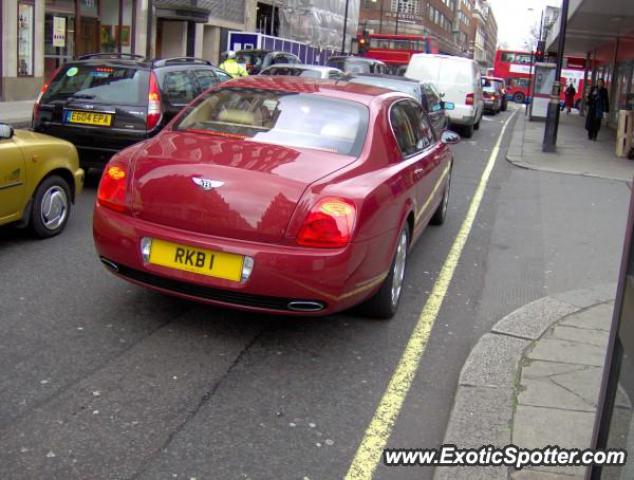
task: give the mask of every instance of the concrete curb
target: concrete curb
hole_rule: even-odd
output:
[[[616,284],[606,284],[592,288],[575,290],[542,298],[521,307],[498,321],[489,332],[483,335],[473,348],[462,369],[443,443],[457,445],[462,448],[477,447],[492,444],[500,447],[511,443],[515,396],[519,380],[520,362],[526,350],[552,326],[564,318],[596,305],[610,301],[615,298]],[[483,468],[437,467],[434,473],[434,480],[441,480],[508,479],[509,474],[506,468],[492,467]]]

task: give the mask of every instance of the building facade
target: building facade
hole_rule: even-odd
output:
[[[16,100],[33,100],[44,82],[61,64],[79,56],[91,53],[112,53],[133,54],[155,58],[187,55],[201,57],[217,62],[226,41],[225,31],[255,29],[255,2],[248,0],[152,0],[152,14],[148,17],[149,0],[2,0],[0,27],[0,99],[7,101]]]
[[[497,41],[497,24],[492,11],[486,0],[362,0],[359,18],[359,33],[366,31],[370,33],[403,33],[430,36],[441,53],[475,58],[484,65],[493,63]]]
[[[497,23],[492,9],[486,0],[475,0],[473,9],[473,13],[471,23],[471,31],[473,58],[479,63],[483,71],[493,66],[497,45]]]
[[[413,34],[432,37],[441,52],[454,55],[461,54],[462,50],[454,40],[454,18],[456,6],[461,0],[362,0],[359,16],[359,31],[365,30],[371,33],[408,34]]]

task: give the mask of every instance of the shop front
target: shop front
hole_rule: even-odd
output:
[[[91,53],[134,53],[134,43],[136,23],[137,0],[47,0],[44,27],[44,69],[46,79],[57,68],[74,57]]]
[[[34,99],[43,82],[63,63],[84,54],[117,52],[124,53],[135,53],[135,36],[145,32],[145,22],[136,22],[139,12],[147,9],[148,0],[1,0],[0,38],[0,98],[6,101]],[[137,29],[144,30],[137,33]]]

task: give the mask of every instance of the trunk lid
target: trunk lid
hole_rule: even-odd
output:
[[[317,180],[355,161],[354,157],[310,149],[300,149],[189,132],[164,132],[149,143],[135,160],[132,189],[132,212],[136,217],[158,224],[204,234],[243,240],[265,242],[277,242],[282,239],[294,210],[306,187]]]

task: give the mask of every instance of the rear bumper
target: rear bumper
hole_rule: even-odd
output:
[[[476,124],[477,111],[474,106],[462,105],[455,105],[454,110],[450,110],[448,113],[450,123],[453,125],[465,125],[467,126]]]
[[[352,307],[375,293],[387,275],[396,232],[390,232],[365,242],[353,243],[342,249],[319,249],[251,242],[213,237],[157,225],[109,210],[97,205],[93,217],[94,240],[98,254],[113,273],[127,280],[162,292],[205,303],[251,311],[290,315],[326,315]],[[155,238],[194,247],[240,254],[254,259],[254,266],[249,279],[244,282],[236,282],[173,269],[144,262],[139,245],[143,237]],[[296,311],[288,305],[295,301],[317,303],[322,307],[314,311]]]
[[[485,99],[484,102],[484,108],[488,110],[499,110],[501,107],[501,102],[502,101],[498,100]]]

